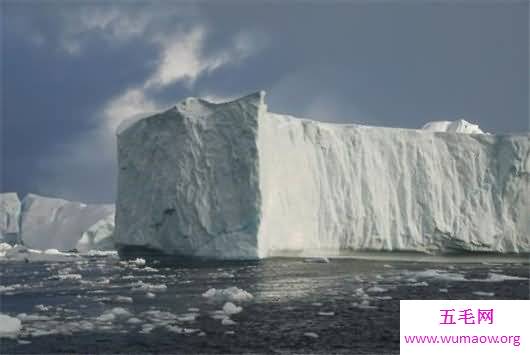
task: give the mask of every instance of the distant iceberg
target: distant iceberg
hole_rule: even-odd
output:
[[[21,209],[21,204],[17,194],[15,193],[0,193],[0,243],[4,242],[13,244],[18,240],[19,232],[19,221]]]
[[[267,112],[263,91],[222,105],[194,98],[186,99],[169,110],[123,125],[118,133],[118,152],[119,168],[115,242],[122,254],[140,250],[180,256],[219,259],[255,259],[278,255],[335,255],[357,250],[416,251],[431,253],[466,252],[530,253],[530,144],[528,135],[484,135],[479,127],[465,121],[430,123],[420,130],[324,123]]]
[[[115,215],[113,213],[100,220],[90,227],[87,231],[83,233],[76,245],[77,250],[82,253],[86,253],[94,250],[105,251],[114,250],[114,239],[113,241],[114,223]]]
[[[55,198],[45,197],[33,194],[29,194],[22,200],[22,205],[20,221],[20,231],[19,242],[31,248],[44,250],[52,248],[64,251],[74,249],[82,235],[93,225],[100,220],[108,216],[114,212],[114,205],[87,204]]]

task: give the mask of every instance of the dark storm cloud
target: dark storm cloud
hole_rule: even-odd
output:
[[[261,89],[268,90],[269,110],[322,120],[415,128],[430,120],[463,118],[479,123],[484,130],[492,132],[520,132],[528,130],[528,3],[524,1],[494,2],[459,1],[443,2],[398,1],[394,2],[337,2],[326,4],[315,2],[256,2],[252,4],[236,1],[222,2],[165,2],[110,5],[54,2],[44,3],[3,3],[3,37],[2,190],[39,193],[89,201],[112,201],[115,193],[115,167],[113,129],[122,118],[142,112],[160,109],[186,96],[206,96],[216,99],[231,98]]]

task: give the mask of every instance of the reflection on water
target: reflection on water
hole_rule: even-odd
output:
[[[61,263],[1,263],[1,312],[22,319],[23,328],[18,339],[2,340],[2,353],[13,353],[99,352],[232,353],[256,352],[261,353],[371,353],[384,354],[397,353],[399,348],[399,299],[470,299],[485,298],[524,299],[529,297],[529,269],[525,259],[510,260],[499,258],[478,263],[429,261],[424,258],[419,262],[411,256],[391,258],[386,255],[380,260],[350,259],[333,259],[328,263],[308,263],[301,259],[271,259],[258,262],[218,263],[195,263],[180,267],[153,258],[147,265],[120,262],[116,257],[96,257]]]

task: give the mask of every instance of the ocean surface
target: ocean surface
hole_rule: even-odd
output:
[[[0,286],[1,312],[21,319],[23,328],[17,339],[1,339],[0,354],[92,353],[228,353],[289,354],[293,353],[344,354],[399,354],[399,299],[529,299],[529,266],[526,259],[509,260],[490,258],[483,262],[468,262],[464,259],[430,261],[424,258],[420,263],[412,256],[396,260],[333,259],[328,263],[299,259],[271,259],[258,262],[228,263],[176,266],[160,263],[122,262],[115,256],[82,257],[63,262],[0,262],[1,281]]]

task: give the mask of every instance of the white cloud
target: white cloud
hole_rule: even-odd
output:
[[[161,10],[131,11],[122,11],[116,7],[96,7],[74,13],[70,12],[63,14],[63,33],[57,38],[59,49],[72,56],[82,55],[87,48],[85,40],[101,40],[117,42],[137,41],[147,45],[157,51],[158,60],[153,70],[145,79],[133,84],[127,83],[125,87],[101,106],[94,118],[94,127],[88,131],[63,144],[59,144],[54,154],[44,159],[39,167],[40,172],[35,183],[41,193],[60,196],[73,199],[95,201],[107,200],[115,192],[116,170],[116,139],[115,132],[121,122],[160,111],[174,103],[160,102],[155,96],[171,85],[179,83],[192,90],[198,78],[230,65],[235,65],[261,50],[265,42],[264,36],[251,31],[238,33],[230,39],[225,47],[215,51],[207,51],[208,28],[199,21],[192,25],[184,21],[174,20],[187,14],[178,10],[179,6],[172,7],[166,12]],[[210,94],[212,101],[228,101],[226,97]],[[50,41],[46,41],[47,46],[53,45]],[[159,24],[166,21],[165,27]]]
[[[134,88],[128,88],[121,94],[111,99],[104,107],[103,114],[108,127],[114,131],[119,125],[120,121],[127,119],[142,113],[148,113],[159,110],[163,105],[155,103],[156,100],[149,97],[149,91],[162,89],[179,81],[190,88],[198,77],[205,73],[210,73],[224,66],[237,64],[262,48],[264,41],[263,36],[258,36],[251,32],[236,34],[228,47],[216,52],[205,54],[205,43],[207,35],[206,29],[200,25],[185,31],[179,31],[167,36],[157,36],[151,40],[159,46],[159,59],[155,70],[142,84]]]
[[[155,87],[163,87],[178,81],[183,80],[191,82],[203,71],[211,65],[200,57],[205,37],[205,29],[201,27],[197,27],[186,33],[175,33],[169,38],[156,38],[155,41],[159,44],[161,53],[158,66],[155,72],[144,84],[144,88]]]
[[[210,73],[224,66],[237,64],[262,49],[265,44],[265,37],[261,34],[254,32],[241,32],[235,35],[229,46],[221,50],[205,55],[205,45],[207,30],[203,27],[196,27],[186,32],[179,32],[169,36],[156,37],[152,40],[160,46],[161,54],[157,69],[143,86],[147,88],[157,88],[169,85],[182,80],[188,85],[192,85],[196,78],[203,73]]]
[[[103,109],[103,114],[105,126],[113,133],[116,129],[121,121],[140,115],[145,115],[159,110],[159,106],[153,100],[146,98],[142,89],[138,88],[129,88],[122,94],[110,100]]]

